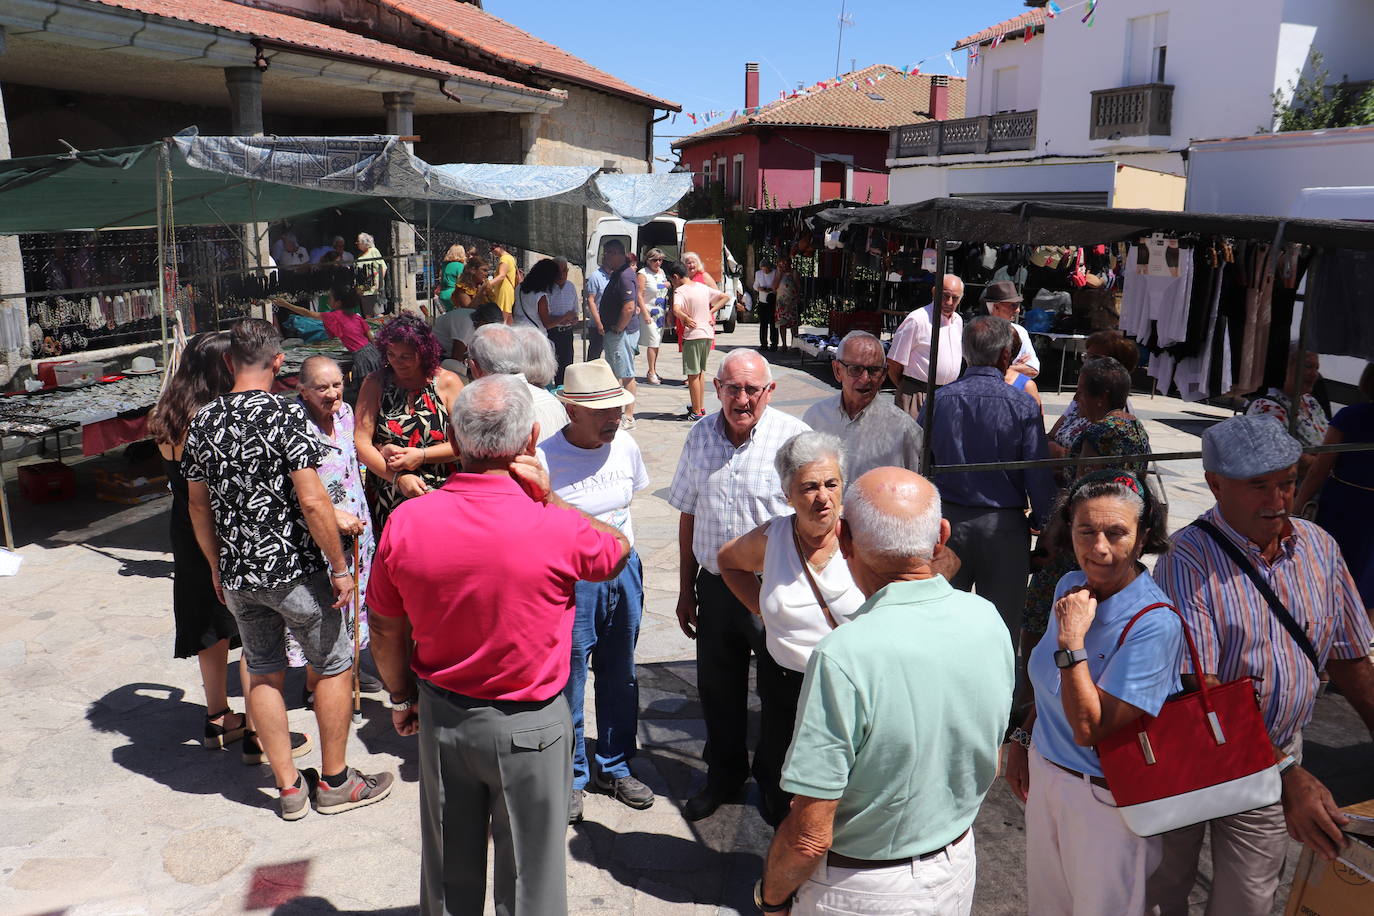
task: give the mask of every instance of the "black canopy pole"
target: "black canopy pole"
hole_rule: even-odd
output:
[[[935,391],[937,386],[939,349],[943,320],[941,302],[945,262],[944,254],[945,244],[942,218],[936,217],[936,271],[931,303],[932,335],[928,365],[926,391],[924,405],[925,422],[923,434],[921,475],[930,477],[933,466],[933,435],[935,411]]]

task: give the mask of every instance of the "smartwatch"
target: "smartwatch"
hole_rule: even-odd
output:
[[[791,908],[793,900],[789,897],[785,902],[778,904],[769,904],[765,902],[762,893],[762,880],[761,878],[756,881],[753,894],[755,904],[759,911],[765,913],[776,913],[785,911]]]
[[[1072,650],[1064,649],[1060,649],[1052,653],[1056,666],[1061,669],[1067,669],[1079,663],[1087,660],[1088,656],[1086,649],[1076,649]]]

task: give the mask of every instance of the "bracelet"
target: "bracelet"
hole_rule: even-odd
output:
[[[427,447],[422,445],[421,450],[421,464],[423,465],[425,461],[426,451]]]
[[[754,902],[756,907],[760,912],[767,913],[781,912],[790,908],[793,901],[792,896],[780,904],[770,904],[764,901],[762,889],[763,882],[761,878],[756,881],[753,892]]]
[[[348,570],[338,571],[331,570],[330,571],[330,575],[331,579],[352,578],[352,572]]]
[[[406,711],[418,705],[418,694],[412,694],[408,699],[401,701],[396,701],[388,695],[389,704],[392,711]]]
[[[1297,758],[1292,754],[1287,754],[1278,762],[1277,767],[1280,774],[1297,764]]]
[[[1023,728],[1017,727],[1011,731],[1006,740],[1008,743],[1013,742],[1020,745],[1024,748],[1029,749],[1032,739],[1031,733]]]

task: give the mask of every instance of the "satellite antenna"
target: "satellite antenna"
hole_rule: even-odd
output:
[[[840,66],[843,31],[845,27],[850,27],[854,25],[853,16],[846,13],[847,0],[842,0],[842,8],[838,18],[837,56],[836,54],[835,75],[837,79],[840,74]]]

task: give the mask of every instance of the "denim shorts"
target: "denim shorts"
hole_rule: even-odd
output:
[[[332,608],[334,598],[327,573],[321,571],[278,587],[224,590],[225,603],[237,621],[249,672],[260,675],[273,674],[288,667],[284,632],[290,628],[311,667],[322,676],[328,677],[348,670],[352,663],[352,647],[343,615],[346,609]]]
[[[604,355],[617,379],[633,379],[635,375],[635,346],[639,338],[639,332],[637,330],[631,334],[607,331],[604,336]]]

